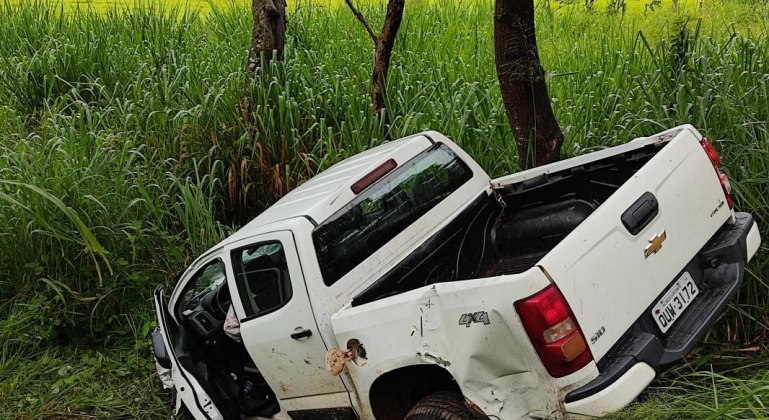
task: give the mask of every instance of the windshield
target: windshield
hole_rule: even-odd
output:
[[[199,270],[190,281],[185,290],[181,302],[181,307],[183,308],[185,317],[200,304],[200,300],[207,294],[225,283],[226,279],[224,266],[220,260],[214,260]]]
[[[439,143],[424,151],[389,174],[364,191],[353,201],[316,228],[313,233],[315,247],[325,284],[330,286],[430,210],[471,178],[473,172],[445,145]]]

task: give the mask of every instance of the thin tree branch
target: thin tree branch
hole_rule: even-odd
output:
[[[352,12],[355,16],[362,24],[365,28],[373,42],[376,44],[378,37],[374,32],[364,16],[362,14],[353,4],[351,0],[344,0]]]

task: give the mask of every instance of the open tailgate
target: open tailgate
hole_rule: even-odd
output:
[[[679,274],[715,233],[732,216],[716,172],[700,143],[701,135],[691,127],[680,131],[670,142],[587,219],[541,260],[539,264],[555,283],[570,305],[586,338],[595,360],[600,360],[631,326],[665,291],[679,280]],[[642,219],[645,214],[649,215],[645,223]]]

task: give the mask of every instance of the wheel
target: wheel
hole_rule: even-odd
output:
[[[442,391],[433,393],[423,398],[409,411],[404,420],[488,420],[488,417],[483,414],[477,407],[466,401],[462,393]]]

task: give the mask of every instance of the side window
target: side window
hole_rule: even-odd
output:
[[[290,300],[292,296],[292,289],[284,250],[280,242],[268,242],[254,245],[232,251],[231,256],[236,283],[247,318],[260,316],[277,310]]]
[[[222,262],[217,259],[207,264],[196,272],[190,282],[186,286],[185,290],[182,296],[180,306],[182,313],[194,310],[198,307],[202,298],[208,293],[216,289],[226,282],[225,268]]]

